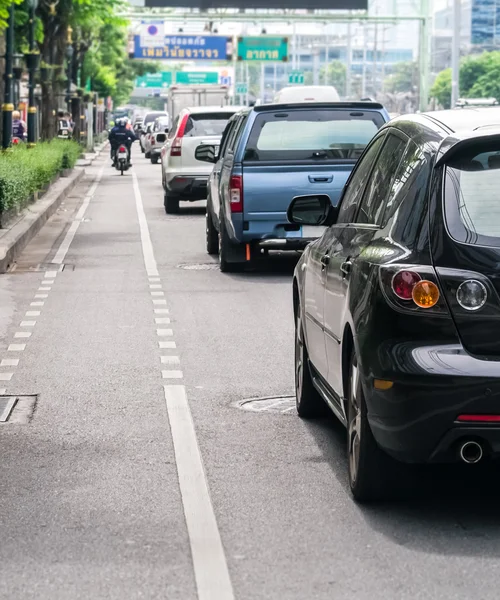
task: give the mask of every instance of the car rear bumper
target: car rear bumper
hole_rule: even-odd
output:
[[[160,148],[151,148],[150,152],[152,156],[156,155],[160,155],[162,149]]]
[[[183,199],[192,201],[206,199],[207,195],[207,188],[208,176],[192,175],[180,175],[170,178],[167,182],[167,189],[172,193],[181,196]]]
[[[460,415],[500,415],[500,361],[484,361],[471,356],[459,345],[429,346],[411,348],[413,362],[408,355],[392,362],[391,373],[372,375],[363,382],[367,405],[369,422],[376,441],[387,453],[404,462],[415,463],[438,462],[451,462],[459,460],[459,447],[462,442],[471,439],[480,442],[483,446],[485,455],[500,456],[500,422],[487,424],[458,420]],[[390,389],[383,390],[375,388],[375,377],[394,383]],[[393,369],[398,362],[400,369]]]

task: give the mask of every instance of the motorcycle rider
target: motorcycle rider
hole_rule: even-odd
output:
[[[130,154],[131,144],[138,139],[133,132],[127,128],[125,119],[118,119],[115,126],[112,129],[109,134],[109,139],[111,146],[111,152],[112,166],[115,166],[116,154],[117,149],[121,145],[125,145],[128,153],[128,162],[131,167]]]

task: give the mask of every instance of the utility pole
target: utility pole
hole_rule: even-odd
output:
[[[35,72],[37,68],[37,62],[39,58],[39,54],[35,52],[35,12],[37,4],[37,0],[30,0],[29,5],[28,36],[29,52],[27,58],[29,77],[28,90],[29,90],[28,113],[28,145],[31,146],[35,145],[37,140],[37,109],[35,101]]]
[[[5,87],[4,102],[2,106],[3,118],[3,134],[2,145],[4,149],[8,148],[11,144],[12,138],[12,113],[14,109],[13,100],[13,64],[14,42],[14,5],[9,6],[8,27],[6,31],[5,76]]]
[[[459,98],[459,79],[460,57],[460,42],[461,20],[461,0],[453,0],[453,25],[452,48],[451,58],[452,68],[451,108],[453,108],[456,104]]]
[[[429,76],[430,52],[429,43],[430,5],[429,0],[421,0],[420,6],[421,10],[420,19],[420,29],[419,60],[420,83],[419,92],[419,108],[420,112],[425,112],[428,106],[429,88]]]

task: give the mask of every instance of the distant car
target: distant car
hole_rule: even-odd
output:
[[[287,103],[310,102],[340,102],[340,97],[335,87],[331,86],[290,86],[282,89],[277,93],[274,99],[274,103],[279,104]]]
[[[183,109],[173,123],[166,142],[161,151],[162,163],[162,180],[164,191],[164,205],[167,213],[178,213],[180,201],[194,201],[206,198],[207,190],[207,181],[213,166],[195,158],[195,150],[201,143],[209,143],[217,148],[222,134],[230,117],[241,108],[232,106],[218,107],[212,107],[204,106]]]
[[[146,158],[150,158],[150,156],[147,152],[148,138],[152,130],[153,122],[151,122],[146,125],[144,125],[139,134],[139,141],[141,150],[145,155]]]
[[[352,492],[357,501],[368,501],[391,495],[401,483],[402,463],[464,462],[473,465],[487,457],[500,458],[500,205],[496,195],[500,186],[500,126],[491,126],[500,115],[499,108],[454,110],[398,117],[384,126],[369,144],[347,182],[337,207],[322,193],[296,197],[287,210],[290,224],[328,227],[321,237],[306,248],[295,270],[293,288],[295,323],[295,380],[297,411],[302,418],[319,415],[326,404],[347,428],[348,475]]]
[[[319,235],[317,228],[289,224],[287,217],[287,210],[294,196],[307,193],[330,194],[332,204],[336,205],[348,176],[370,140],[389,119],[387,111],[378,103],[322,103],[263,105],[242,111],[232,119],[222,138],[220,152],[208,145],[201,145],[196,152],[199,159],[216,164],[210,176],[207,203],[206,241],[208,254],[219,254],[220,269],[227,272],[238,270],[258,256],[270,250],[301,250],[313,239]]]
[[[157,118],[153,123],[151,130],[144,140],[145,156],[150,158],[150,159],[153,164],[157,164],[160,158],[161,148],[166,142],[169,129],[169,118],[165,116]]]

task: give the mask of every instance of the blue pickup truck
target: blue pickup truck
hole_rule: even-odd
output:
[[[318,228],[309,228],[289,223],[286,214],[290,203],[295,196],[314,194],[328,194],[333,204],[337,203],[350,172],[366,146],[381,126],[390,119],[382,105],[372,102],[351,102],[347,103],[312,103],[263,105],[240,111],[231,118],[225,130],[218,149],[208,144],[200,145],[195,152],[196,159],[215,164],[208,183],[206,223],[207,249],[209,254],[219,254],[220,269],[226,272],[238,270],[258,255],[269,250],[300,250],[318,235]]]

